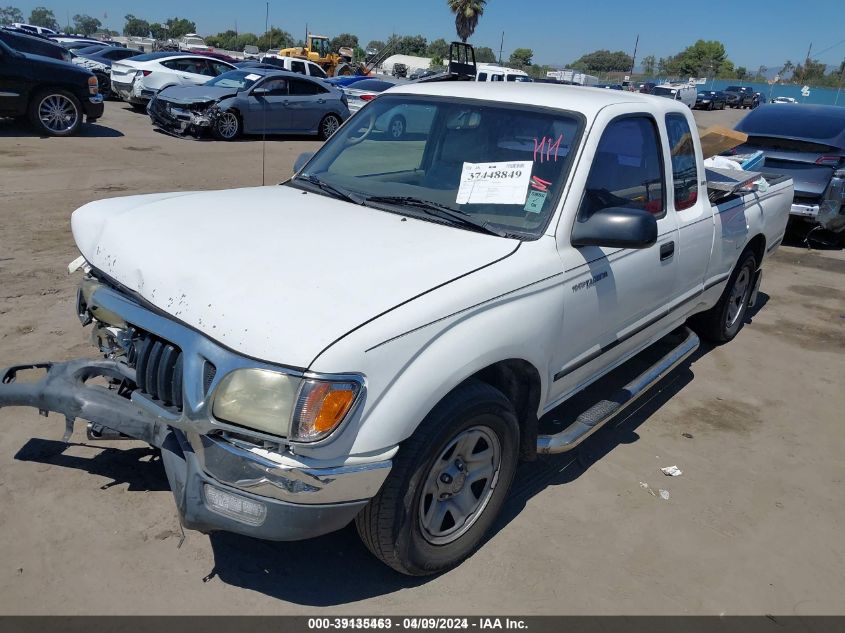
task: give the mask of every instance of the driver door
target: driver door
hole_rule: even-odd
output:
[[[289,107],[289,82],[287,78],[271,77],[255,85],[252,89],[248,98],[247,114],[245,124],[245,129],[253,133],[278,133],[291,129],[291,116]]]
[[[660,124],[649,114],[622,114],[622,107],[610,106],[603,110],[592,129],[600,131],[600,137],[589,139],[571,191],[584,191],[583,196],[567,201],[557,237],[564,277],[562,296],[564,319],[550,370],[551,378],[550,401],[563,398],[623,358],[661,327],[677,289],[678,233],[677,216],[668,201],[666,170]],[[657,219],[657,243],[642,249],[595,246],[572,247],[570,240],[573,226],[578,220],[607,207],[637,208],[651,212]]]

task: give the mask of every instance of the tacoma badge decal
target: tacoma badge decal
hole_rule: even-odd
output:
[[[608,271],[604,271],[595,275],[590,279],[583,281],[573,285],[572,288],[573,293],[577,292],[586,288],[590,288],[608,276]]]

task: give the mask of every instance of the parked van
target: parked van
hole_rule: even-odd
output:
[[[505,67],[487,64],[478,64],[477,69],[476,81],[498,81],[521,82],[530,82],[533,80],[524,71]]]
[[[652,95],[660,96],[673,99],[681,102],[693,109],[696,102],[697,94],[696,86],[692,84],[663,84],[654,87],[651,92]]]

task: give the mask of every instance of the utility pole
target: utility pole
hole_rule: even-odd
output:
[[[498,61],[500,66],[502,64],[502,60],[503,46],[505,32],[503,30],[500,43],[500,45],[499,59]]]
[[[807,69],[810,59],[812,47],[812,41],[809,46],[802,74],[802,83],[805,83],[807,73]]]
[[[267,1],[266,4],[265,25],[265,34],[266,36],[269,32],[269,1]],[[267,46],[270,47],[272,46]]]
[[[633,77],[635,65],[638,46],[639,35],[637,33],[634,50],[632,58],[632,64],[630,74],[631,77]]]

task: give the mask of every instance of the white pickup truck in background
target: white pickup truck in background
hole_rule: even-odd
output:
[[[518,459],[571,450],[696,350],[699,335],[719,344],[737,336],[760,281],[761,266],[783,238],[793,194],[792,180],[767,174],[762,189],[710,203],[698,134],[689,108],[671,100],[601,89],[534,84],[442,83],[399,85],[364,106],[314,156],[298,161],[296,176],[277,187],[133,196],[92,202],[73,213],[72,227],[84,273],[76,303],[82,324],[90,325],[104,359],[16,366],[0,371],[0,406],[28,406],[65,415],[68,438],[76,418],[87,419],[90,438],[134,437],[158,446],[184,526],[206,531],[227,530],[269,539],[295,540],[327,533],[355,521],[366,547],[402,574],[428,575],[458,564],[478,547],[506,499]],[[548,413],[655,344],[667,349],[621,389],[605,393],[562,428],[548,430]],[[420,132],[392,140],[375,122],[399,113]],[[15,379],[33,367],[43,373],[34,383]],[[106,377],[110,388],[95,384],[94,377]]]

